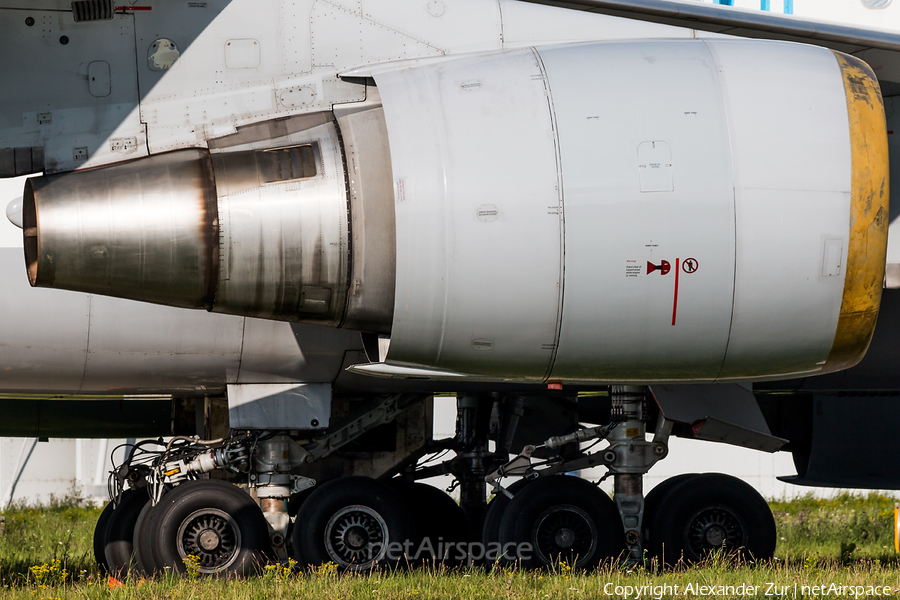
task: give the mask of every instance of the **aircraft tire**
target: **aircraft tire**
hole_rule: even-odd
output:
[[[346,570],[366,571],[376,566],[395,566],[405,561],[406,542],[414,542],[416,538],[413,520],[410,510],[399,494],[386,484],[367,477],[351,476],[332,480],[317,488],[300,508],[292,534],[292,547],[300,564],[306,566],[316,566],[331,562]]]
[[[165,495],[152,512],[143,532],[151,544],[155,571],[169,566],[176,572],[187,573],[189,557],[194,556],[197,570],[200,574],[244,576],[256,574],[265,563],[271,550],[268,533],[268,526],[259,507],[247,493],[232,484],[216,480],[200,480],[183,483]]]
[[[666,504],[666,499],[672,491],[685,482],[700,477],[699,473],[687,473],[674,476],[661,482],[648,492],[644,499],[644,510],[642,524],[643,536],[642,543],[644,548],[652,558],[661,559],[661,548],[654,552],[653,538],[656,531],[661,530],[663,522],[666,518],[666,512],[660,508]]]
[[[501,558],[498,553],[491,551],[500,540],[500,527],[502,519],[506,509],[511,501],[504,493],[495,494],[488,506],[482,531],[482,541],[487,551],[486,562],[491,563],[495,562]],[[514,496],[520,492],[530,481],[522,478],[509,485],[506,489]]]
[[[401,497],[409,508],[417,536],[413,548],[414,555],[409,558],[415,564],[432,561],[451,566],[463,564],[466,556],[458,554],[461,550],[465,553],[465,546],[460,545],[469,541],[468,522],[464,513],[458,504],[445,492],[429,484],[410,482],[398,479],[387,482]]]
[[[314,486],[297,493],[291,494],[288,500],[287,507],[288,513],[291,518],[291,521],[288,526],[286,534],[286,543],[288,552],[291,557],[296,556],[296,552],[293,548],[293,529],[297,526],[295,523],[297,514],[305,501],[318,486]]]
[[[316,490],[318,486],[314,486],[297,493],[291,494],[288,500],[288,512],[291,517],[295,517],[306,500],[310,496],[312,492]]]
[[[711,473],[685,479],[673,485],[659,503],[659,517],[655,518],[650,552],[664,559],[665,564],[672,564],[683,558],[687,563],[700,561],[717,548],[737,551],[744,560],[767,560],[773,558],[776,542],[776,529],[773,515],[764,499],[754,488],[737,478],[722,474]]]
[[[574,476],[550,476],[531,483],[511,500],[501,520],[499,540],[504,550],[511,542],[516,550],[504,553],[506,560],[519,559],[524,568],[541,568],[564,560],[568,566],[579,569],[596,567],[605,559],[618,557],[624,550],[624,532],[620,516],[614,502],[594,484]],[[524,544],[530,544],[530,551]]]
[[[155,515],[155,507],[151,502],[147,502],[139,514],[135,524],[133,542],[133,549],[135,556],[135,563],[136,571],[147,576],[154,574],[159,568],[153,557],[153,541],[154,539],[149,530]]]
[[[149,496],[146,488],[135,490],[128,490],[122,496],[115,510],[111,515],[107,528],[105,551],[106,561],[110,574],[119,577],[127,574],[130,568],[135,567],[133,541],[136,522],[145,504],[149,503]]]
[[[109,521],[115,509],[114,503],[111,501],[106,505],[101,513],[95,526],[93,537],[93,548],[95,560],[102,574],[107,574],[109,571],[105,553],[106,541],[108,538],[108,527]]]

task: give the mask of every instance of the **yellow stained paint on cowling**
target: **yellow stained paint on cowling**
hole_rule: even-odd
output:
[[[848,107],[852,164],[849,243],[842,303],[833,345],[822,372],[828,372],[852,367],[863,358],[873,335],[881,299],[887,244],[889,205],[889,158],[885,114],[879,84],[869,65],[857,58],[838,52],[834,52],[842,72]]]

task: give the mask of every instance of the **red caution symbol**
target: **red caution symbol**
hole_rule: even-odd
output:
[[[658,270],[660,271],[663,276],[669,273],[671,269],[670,263],[666,260],[662,260],[660,265],[655,265],[649,261],[647,263],[647,273],[648,275]]]

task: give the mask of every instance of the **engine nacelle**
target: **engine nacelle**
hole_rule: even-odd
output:
[[[882,101],[873,73],[859,60],[819,48],[785,43],[719,39],[578,44],[428,63],[413,68],[374,74],[385,106],[395,182],[397,237],[397,288],[389,360],[464,372],[577,381],[737,380],[822,372],[852,366],[863,356],[875,325],[882,285],[886,243],[888,155]]]
[[[360,112],[270,141],[172,153],[105,169],[32,179],[25,197],[26,255],[31,283],[256,316],[391,332],[389,363],[502,378],[538,381],[625,382],[742,380],[814,374],[853,366],[864,354],[875,326],[883,278],[888,216],[888,155],[883,106],[875,77],[862,61],[820,48],[777,42],[717,39],[576,44],[375,67],[352,75],[375,77],[384,108]]]

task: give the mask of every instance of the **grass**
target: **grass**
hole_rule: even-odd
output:
[[[832,557],[846,562],[851,559],[868,557],[883,560],[896,560],[893,550],[894,544],[893,518],[895,498],[876,493],[862,494],[845,492],[832,498],[816,498],[810,494],[795,499],[769,502],[774,514],[779,537],[776,555],[788,560],[795,559],[804,560],[808,557],[825,558]]]
[[[339,574],[332,564],[303,571],[272,564],[258,577],[240,580],[208,579],[194,575],[178,576],[171,574],[148,580],[130,578],[112,587],[93,565],[92,532],[100,509],[89,506],[75,493],[39,506],[16,504],[1,512],[5,522],[0,538],[0,597],[15,599],[95,598],[167,600],[205,598],[220,600],[284,598],[342,600],[350,598],[402,599],[419,598],[574,598],[823,597],[877,597],[875,586],[890,586],[900,592],[900,561],[893,551],[893,498],[876,494],[863,495],[845,494],[828,500],[806,496],[791,501],[771,501],[780,537],[775,561],[759,565],[740,564],[726,556],[716,555],[701,565],[662,571],[654,568],[627,569],[610,563],[591,573],[575,573],[565,565],[543,571],[497,568],[446,569],[438,565],[416,570],[383,571],[364,574]]]
[[[51,496],[46,504],[34,506],[23,503],[14,503],[2,511],[2,532],[0,536],[0,584],[14,588],[37,581],[77,581],[96,571],[92,543],[94,526],[100,514],[100,509],[89,504],[76,492],[62,497]]]

